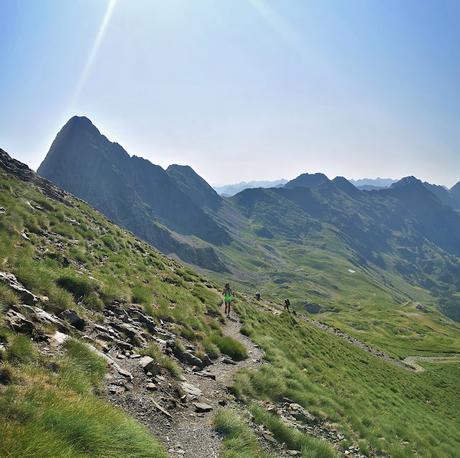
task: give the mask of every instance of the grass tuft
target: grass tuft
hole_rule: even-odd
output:
[[[214,429],[223,436],[223,443],[222,458],[271,458],[271,456],[263,451],[258,444],[257,438],[245,421],[241,419],[235,411],[228,409],[220,409],[214,417]]]
[[[233,360],[238,361],[242,361],[248,357],[246,349],[243,344],[229,336],[223,336],[216,333],[212,335],[211,340],[218,348],[223,354],[230,356]]]

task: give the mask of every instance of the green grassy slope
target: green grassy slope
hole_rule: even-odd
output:
[[[269,363],[256,371],[247,371],[240,374],[234,388],[238,396],[250,404],[255,399],[267,399],[276,403],[287,397],[298,403],[315,415],[324,418],[341,429],[349,442],[358,442],[362,451],[388,454],[393,457],[455,457],[460,449],[460,391],[458,383],[460,364],[427,364],[425,373],[416,373],[394,366],[308,324],[294,319],[286,314],[275,316],[252,304],[241,302],[238,306],[244,322],[244,331],[265,350]],[[268,414],[260,411],[260,407],[254,405],[253,412],[263,422]],[[277,427],[276,422],[272,421],[274,433]]]
[[[339,194],[333,201],[337,209],[329,210],[331,203],[320,205],[321,201],[313,201],[307,213],[290,199],[272,190],[253,190],[245,198],[243,210],[233,208],[240,205],[237,196],[226,204],[218,218],[227,219],[233,214],[240,212],[230,229],[234,241],[228,246],[217,249],[221,258],[231,269],[235,285],[251,295],[258,290],[263,296],[281,304],[288,297],[294,306],[307,314],[311,304],[320,305],[320,313],[315,318],[341,328],[356,337],[397,356],[427,353],[460,352],[460,325],[442,314],[442,296],[424,286],[430,282],[441,287],[440,273],[445,271],[445,282],[453,273],[445,263],[458,263],[458,259],[444,251],[426,238],[412,239],[410,234],[396,234],[385,227],[374,231],[386,232],[388,248],[371,251],[367,259],[363,258],[363,241],[349,242],[335,224],[310,216],[316,212],[332,211],[335,219],[340,219],[335,212],[353,215],[362,204]],[[431,274],[417,270],[411,275],[403,275],[399,269],[403,259],[400,255],[401,249],[407,257],[414,256],[414,265],[418,262],[425,268],[431,263]],[[382,244],[383,238],[374,242],[371,230],[367,244]],[[222,282],[229,276],[208,272]],[[449,295],[451,302],[455,297],[455,281],[450,283],[453,289]],[[341,209],[341,199],[354,207]],[[402,204],[391,203],[402,214]],[[363,230],[373,221],[362,222]],[[411,244],[413,253],[407,248],[402,248]],[[374,208],[367,202],[370,212]],[[421,243],[419,249],[413,244]]]
[[[39,306],[54,313],[73,308],[81,316],[102,322],[102,309],[115,301],[123,304],[138,303],[156,320],[164,319],[171,323],[173,331],[194,343],[199,352],[212,352],[219,355],[219,344],[227,352],[232,344],[221,337],[219,306],[220,300],[212,285],[191,270],[164,256],[107,220],[83,202],[68,196],[61,203],[48,197],[33,183],[22,181],[0,169],[0,271],[14,274],[23,285],[40,298]],[[120,411],[94,396],[106,371],[106,363],[77,341],[68,344],[64,353],[51,355],[39,352],[39,344],[24,336],[17,335],[3,324],[3,313],[9,306],[20,303],[19,297],[4,284],[0,282],[0,456],[29,457],[65,456],[70,457],[96,456],[113,457],[162,457],[166,455],[155,438],[143,427]],[[174,369],[164,355],[161,362],[169,369]],[[45,332],[52,334],[54,330],[51,325]]]

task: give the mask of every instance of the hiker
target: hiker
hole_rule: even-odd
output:
[[[285,299],[284,303],[284,307],[287,312],[290,313],[290,301],[289,299]]]
[[[256,292],[255,295],[256,300],[259,301],[260,301],[261,297],[261,293],[260,292]]]
[[[231,303],[233,300],[233,293],[230,287],[230,284],[226,282],[223,292],[225,308],[225,313],[229,318],[230,316],[231,307]]]

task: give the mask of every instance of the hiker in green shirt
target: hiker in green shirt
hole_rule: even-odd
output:
[[[223,292],[225,309],[225,313],[227,317],[230,317],[231,305],[232,300],[233,302],[233,293],[230,287],[230,283],[226,283]]]

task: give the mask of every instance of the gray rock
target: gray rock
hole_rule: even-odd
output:
[[[32,335],[36,330],[35,324],[19,312],[11,309],[5,313],[4,318],[5,323],[12,329],[17,332],[29,335]]]
[[[213,410],[213,407],[210,405],[203,402],[194,402],[193,404],[195,408],[195,411],[199,413],[204,413],[209,412]]]
[[[56,331],[50,338],[50,344],[53,346],[59,347],[59,346],[63,345],[66,340],[67,340],[69,336],[68,335],[58,331]]]
[[[117,372],[121,375],[131,380],[133,379],[133,378],[132,374],[128,371],[120,367],[117,367]]]
[[[32,293],[23,286],[16,278],[13,274],[5,272],[0,272],[0,281],[8,285],[12,289],[16,292],[23,302],[29,305],[33,305],[40,299]]]
[[[296,403],[292,403],[290,404],[289,405],[289,411],[292,416],[297,420],[306,423],[317,423],[317,421],[316,417],[311,414],[303,408],[303,407]]]
[[[187,382],[183,382],[180,384],[183,390],[189,395],[193,397],[198,397],[202,396],[202,391],[197,387]]]
[[[155,375],[160,374],[161,370],[161,366],[159,366],[155,360],[149,356],[144,356],[139,359],[139,363],[145,373],[149,372],[150,374]]]

